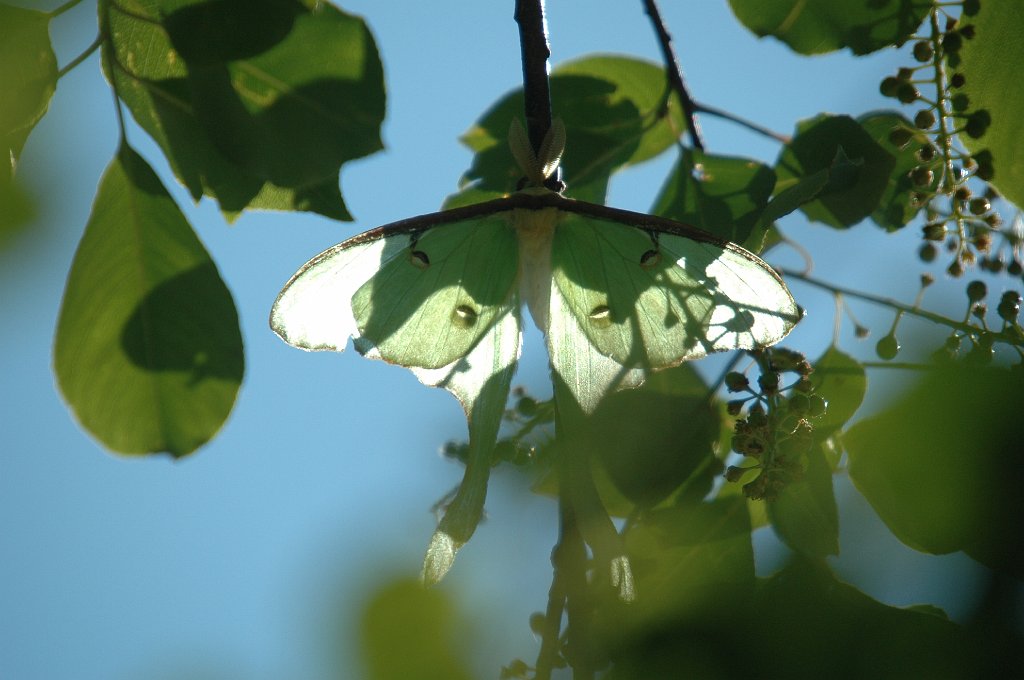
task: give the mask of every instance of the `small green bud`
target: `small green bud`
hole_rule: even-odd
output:
[[[947,54],[952,54],[958,52],[962,46],[963,40],[959,32],[950,32],[943,36],[942,43],[943,50]]]
[[[923,236],[926,240],[933,241],[941,241],[945,238],[946,232],[946,226],[944,222],[933,222],[925,225],[922,229]]]
[[[882,80],[879,86],[879,90],[882,95],[888,97],[896,97],[900,86],[901,82],[897,77],[889,76]]]
[[[997,313],[1003,320],[1011,323],[1015,322],[1019,314],[1022,299],[1020,293],[1016,291],[1006,291],[1002,296],[999,304],[997,308]]]
[[[733,371],[726,374],[724,381],[727,389],[730,392],[738,392],[746,390],[749,388],[749,381],[746,376],[738,372]]]
[[[916,42],[913,48],[913,55],[916,60],[920,62],[926,62],[930,60],[934,53],[932,46],[928,41],[923,40]]]
[[[923,130],[928,130],[935,124],[936,120],[934,113],[929,109],[921,109],[915,116],[914,122],[916,127]]]
[[[879,340],[876,346],[876,353],[882,360],[891,360],[899,353],[900,346],[898,341],[894,334],[890,333]]]
[[[754,467],[747,468],[734,466],[728,466],[723,476],[729,482],[739,482],[741,478],[745,475],[745,473],[752,469],[757,469]]]
[[[773,370],[769,372],[763,373],[758,377],[758,384],[761,390],[765,394],[773,394],[778,391],[779,381],[779,374]]]
[[[966,16],[973,16],[977,15],[981,7],[981,0],[964,0],[962,6],[962,13]]]
[[[964,271],[964,267],[960,260],[954,260],[947,268],[947,272],[950,276],[954,278],[958,278],[963,275]]]
[[[976,34],[976,30],[974,25],[970,24],[961,27],[959,32],[965,39],[970,40],[974,38]]]
[[[959,88],[963,87],[966,83],[966,78],[964,74],[959,72],[953,74],[950,79],[950,86],[954,88]]]
[[[920,247],[918,255],[923,262],[929,263],[934,261],[938,253],[938,249],[931,243],[926,242]]]
[[[896,92],[896,97],[901,103],[910,104],[920,98],[920,93],[914,85],[908,82],[902,82],[899,86]]]
[[[960,186],[956,188],[953,194],[954,199],[960,201],[966,201],[971,197],[971,193],[970,189],[966,186]]]
[[[958,93],[953,95],[950,100],[953,111],[962,112],[968,109],[969,107],[970,100],[967,94],[962,93]]]
[[[737,416],[741,411],[746,401],[742,399],[740,400],[732,400],[727,402],[727,413],[732,416]]]
[[[969,115],[964,128],[965,133],[973,139],[978,139],[984,135],[991,123],[991,114],[985,109],[981,109],[976,111]],[[979,163],[979,169],[980,171],[981,160],[976,157]]]
[[[969,283],[966,288],[966,291],[969,301],[973,302],[977,302],[985,298],[987,294],[987,288],[984,282],[978,280],[974,280]]]
[[[922,166],[918,166],[911,171],[910,176],[913,184],[918,187],[925,187],[931,185],[934,179],[934,174],[929,168]]]
[[[913,136],[912,132],[902,127],[899,127],[892,130],[889,134],[888,139],[890,143],[897,147],[901,148],[909,143]]]
[[[930,143],[921,147],[916,154],[918,159],[923,162],[930,162],[935,156],[935,148]]]
[[[1013,276],[1020,276],[1024,271],[1024,266],[1018,259],[1013,259],[1007,266],[1007,273]]]
[[[975,215],[982,215],[986,213],[991,209],[991,205],[987,198],[981,197],[976,197],[970,201],[969,208],[970,212]]]

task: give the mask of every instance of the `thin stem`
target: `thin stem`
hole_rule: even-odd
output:
[[[48,14],[51,19],[56,17],[71,9],[80,3],[83,0],[69,0],[69,1],[48,13]]]
[[[519,29],[522,58],[526,120],[529,137],[535,152],[539,152],[543,140],[551,126],[552,116],[550,91],[548,77],[548,60],[550,52],[544,15],[544,0],[516,0],[515,17]]]
[[[655,30],[661,50],[670,86],[678,94],[693,145],[697,149],[702,151],[705,149],[699,124],[696,117],[697,107],[686,86],[672,44],[672,39],[666,28],[655,0],[643,0],[645,10],[650,18]]]
[[[791,141],[791,137],[776,132],[751,121],[742,118],[719,108],[695,102],[696,111],[721,118],[733,122],[749,129],[757,133],[775,140],[783,144],[787,144]]]
[[[84,51],[63,67],[58,71],[57,78],[59,79],[72,70],[90,56],[102,45],[103,39],[103,35],[99,33],[91,45]]]
[[[779,269],[780,273],[789,278],[798,280],[833,293],[839,293],[843,295],[856,298],[894,309],[901,313],[925,319],[934,323],[961,331],[972,336],[986,333],[995,340],[1016,346],[1021,346],[1024,342],[1018,337],[1009,333],[987,331],[967,323],[954,320],[935,313],[920,309],[892,299],[846,288],[808,276],[802,273],[785,269]]]

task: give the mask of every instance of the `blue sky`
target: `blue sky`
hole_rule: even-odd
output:
[[[267,327],[266,316],[279,289],[298,266],[325,247],[372,226],[437,209],[471,161],[456,139],[487,107],[520,81],[519,49],[512,2],[380,2],[357,0],[342,7],[367,18],[382,54],[389,97],[383,152],[345,166],[340,180],[354,225],[301,215],[251,214],[228,226],[209,200],[194,207],[144,133],[133,127],[129,139],[158,170],[212,254],[239,307],[248,368],[234,413],[216,440],[184,460],[120,458],[105,451],[78,427],[58,395],[51,369],[52,338],[66,274],[98,181],[118,142],[113,106],[95,55],[60,82],[49,113],[30,138],[18,172],[41,198],[38,219],[0,257],[0,316],[5,322],[0,367],[0,677],[26,680],[184,677],[195,668],[214,669],[217,678],[325,678],[339,657],[354,678],[360,674],[355,619],[376,583],[417,572],[435,521],[429,508],[461,478],[461,469],[437,454],[445,440],[464,438],[465,419],[451,395],[423,387],[406,371],[357,356],[302,353],[283,344]],[[877,92],[877,82],[903,62],[892,50],[855,61],[844,53],[803,59],[773,40],[758,40],[738,24],[723,1],[662,4],[688,83],[697,98],[787,134],[798,120],[826,111],[859,113],[891,106]],[[494,677],[498,663],[537,654],[526,617],[543,606],[550,577],[549,552],[556,533],[555,504],[529,494],[523,479],[499,469],[488,497],[488,517],[442,586],[475,625],[471,638],[481,676]],[[929,560],[902,548],[879,527],[869,508],[839,480],[845,534],[837,571],[874,596],[897,605],[932,600],[956,613],[959,600],[950,588],[975,569],[963,556]],[[842,234],[801,224],[797,216],[788,230],[815,254],[819,275],[909,301],[917,291],[914,229],[892,238],[866,223]],[[561,0],[548,3],[553,63],[592,53],[623,53],[658,60],[652,31],[639,2]],[[613,180],[611,204],[637,210],[648,209],[673,158],[667,156]],[[774,161],[777,144],[706,116],[702,119],[709,151]],[[794,285],[798,301],[816,312],[793,334],[791,345],[817,357],[831,339],[831,301],[820,293]],[[95,4],[87,1],[55,22],[53,36],[60,64],[66,63],[95,37]],[[542,338],[531,332],[517,382],[541,395],[548,391]],[[758,534],[759,567],[764,574],[779,562],[779,548],[767,531]],[[874,371],[870,395],[879,400],[906,376]],[[881,336],[892,319],[889,312],[857,306],[859,316]],[[874,340],[858,343],[846,323],[839,345],[858,356],[871,357]],[[722,365],[712,358],[699,366],[710,376]],[[341,610],[343,636],[329,637]],[[772,261],[797,263],[782,252]]]

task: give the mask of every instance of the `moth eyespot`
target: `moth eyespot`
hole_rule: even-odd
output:
[[[470,328],[478,321],[478,312],[472,308],[466,305],[459,305],[453,312],[452,319],[455,324],[463,328]]]
[[[606,305],[598,305],[590,312],[589,317],[596,326],[600,328],[605,328],[611,325],[610,308]]]
[[[661,259],[660,251],[653,249],[644,252],[640,259],[640,265],[642,268],[649,269],[657,265]]]
[[[418,250],[412,250],[409,257],[412,264],[418,268],[425,269],[429,267],[430,263],[428,255],[424,251]]]

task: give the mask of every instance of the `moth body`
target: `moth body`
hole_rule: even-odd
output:
[[[551,264],[551,251],[554,233],[559,219],[559,211],[554,208],[544,208],[539,210],[519,209],[511,211],[511,220],[517,236],[518,246],[518,275],[520,299],[525,302],[535,323],[542,331],[546,331],[548,324],[552,275]]]

